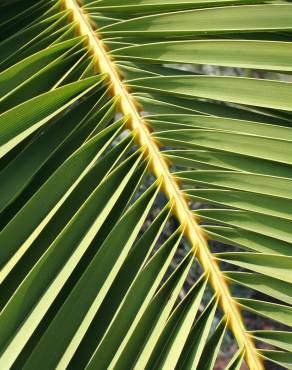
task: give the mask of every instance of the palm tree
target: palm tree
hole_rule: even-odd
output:
[[[214,369],[218,354],[227,338],[235,341],[236,347],[226,366],[229,370],[241,369],[244,363],[250,370],[260,370],[270,363],[292,370],[292,308],[292,128],[292,83],[288,82],[292,68],[292,6],[291,1],[206,0],[2,0],[0,7],[1,41],[0,159],[1,329],[1,369],[94,369],[99,370]],[[202,74],[199,65],[240,68],[245,77]],[[258,316],[280,323],[269,330],[252,330],[246,319]],[[195,66],[185,70],[185,64]]]

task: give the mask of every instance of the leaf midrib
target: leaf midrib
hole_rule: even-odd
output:
[[[198,222],[199,220],[190,212],[187,199],[180,189],[176,179],[171,173],[167,162],[161,153],[158,143],[154,141],[147,123],[140,114],[141,108],[139,104],[123,82],[123,77],[108,53],[105,46],[102,41],[96,34],[92,26],[88,17],[84,12],[76,0],[63,0],[63,5],[71,14],[78,27],[78,34],[87,37],[87,44],[92,50],[93,55],[96,60],[96,71],[107,74],[111,89],[111,95],[119,97],[119,109],[124,115],[129,117],[128,122],[128,128],[134,131],[136,142],[141,146],[145,148],[145,154],[148,158],[150,163],[150,168],[157,178],[161,178],[163,191],[173,203],[173,213],[184,227],[184,234],[192,244],[193,252],[197,257],[202,266],[209,274],[209,280],[215,291],[220,301],[230,327],[238,342],[238,345],[244,349],[246,362],[252,370],[264,370],[261,357],[256,348],[252,339],[247,333],[239,310],[238,305],[231,295],[228,284],[215,259],[209,250],[207,241],[207,237]]]

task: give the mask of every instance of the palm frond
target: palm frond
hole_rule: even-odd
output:
[[[31,0],[25,3],[16,0],[0,4],[0,79],[1,83],[0,114],[0,222],[1,266],[0,369],[47,369],[186,369],[213,370],[226,340],[235,338],[236,348],[228,357],[226,369],[240,369],[244,361],[250,370],[262,370],[266,361],[291,369],[292,286],[291,233],[292,84],[291,3],[287,1],[219,0],[126,0],[83,0]],[[265,317],[279,325],[277,330],[250,327],[246,316]],[[205,75],[201,64],[233,69],[233,75]]]

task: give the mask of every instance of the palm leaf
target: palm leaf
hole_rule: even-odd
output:
[[[1,270],[0,369],[153,369],[214,369],[219,354],[226,349],[226,342],[233,341],[235,350],[227,356],[226,369],[240,369],[244,362],[250,370],[261,370],[269,363],[291,369],[292,284],[291,263],[292,84],[291,3],[287,1],[219,0],[126,0],[83,0],[32,0],[25,2],[15,0],[0,3],[0,75],[1,87],[0,110],[0,214]],[[250,328],[247,317],[271,319],[272,328]],[[205,75],[203,65],[218,66],[224,75]],[[240,76],[224,74],[225,68],[241,72]]]

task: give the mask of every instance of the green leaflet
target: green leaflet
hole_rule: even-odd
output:
[[[46,125],[39,135],[26,146],[17,157],[6,166],[0,174],[0,179],[3,191],[0,196],[0,208],[3,209],[5,204],[11,202],[42,168],[55,157],[55,162],[61,163],[64,156],[64,160],[74,152],[74,149],[84,142],[89,132],[95,128],[96,124],[90,126],[90,120],[97,97],[96,92],[92,96],[86,97],[81,101],[76,102],[74,107],[67,112]],[[46,173],[49,175],[48,167]],[[69,150],[65,149],[70,146]],[[78,139],[74,139],[77,135]]]
[[[47,311],[56,298],[60,290],[72,273],[83,255],[106,219],[110,211],[121,194],[134,172],[136,167],[140,161],[140,155],[135,155],[128,159],[124,164],[119,167],[95,189],[88,199],[60,233],[47,250],[22,283],[5,309],[5,314],[1,318],[5,324],[5,329],[6,337],[2,336],[2,345],[5,349],[0,362],[6,365],[8,363],[12,364],[23,347],[39,323],[42,316],[38,314],[44,311],[44,307]],[[24,292],[27,290],[27,286],[34,286],[30,290],[26,302],[26,307],[23,307],[22,297]],[[17,317],[10,314],[22,304],[22,309]],[[8,345],[4,342],[14,333],[13,339]],[[25,309],[31,314],[22,322],[25,317]],[[124,177],[122,182],[118,181],[122,173]],[[116,192],[110,192],[114,186]],[[23,324],[18,329],[21,322]],[[103,193],[103,197],[99,196]],[[38,278],[42,275],[42,279]]]
[[[6,266],[1,275],[6,275],[15,262],[25,251],[35,239],[53,216],[88,172],[93,164],[101,155],[111,142],[113,138],[119,131],[124,122],[118,122],[109,127],[86,143],[82,146],[66,161],[58,169],[43,185],[6,226],[1,232],[0,237],[1,243],[5,243],[6,247],[2,252],[1,257],[1,267],[4,267],[11,258],[12,266]],[[10,239],[10,244],[6,243]]]
[[[292,369],[291,362],[291,353],[289,352],[284,352],[269,350],[265,350],[267,351],[262,350],[261,352],[260,350],[261,355],[266,359],[272,361],[272,362],[281,366],[289,370],[291,370]]]
[[[55,14],[36,23],[31,24],[30,26],[14,34],[0,43],[0,48],[1,54],[3,58],[0,64],[1,69],[3,70],[9,67],[19,61],[24,57],[33,54],[32,50],[37,52],[43,48],[38,47],[38,43],[44,43],[45,39],[49,33],[56,30],[56,26],[60,27],[65,26],[66,20],[67,12],[62,12],[58,14]]]
[[[292,309],[290,306],[286,306],[267,302],[263,301],[248,299],[241,298],[237,300],[241,306],[245,309],[250,310],[259,314],[265,316],[274,320],[280,322],[284,323],[289,326],[292,326],[292,315],[291,317]]]
[[[161,233],[169,215],[169,206],[167,205],[157,217],[141,237],[134,245],[117,275],[107,295],[103,301],[89,329],[70,364],[72,366],[80,366],[85,367],[101,340],[101,353],[105,358],[107,352],[109,356],[115,347],[116,343],[110,333],[115,333],[115,338],[119,337],[122,338],[124,328],[119,319],[114,320],[116,312],[120,310],[131,317],[130,310],[134,306],[131,302],[131,297],[139,302],[138,296],[143,297],[144,287],[140,284],[145,284],[145,293],[148,286],[150,290],[151,284],[155,285],[155,278],[158,282],[160,278],[155,276],[155,271],[164,270],[163,264],[167,265],[168,260],[167,255],[158,253],[157,257],[153,257],[152,268],[149,261],[149,268],[146,268],[147,259],[152,251]],[[137,281],[137,290],[130,293],[130,290],[134,289],[135,280],[138,275],[141,280],[139,285]],[[112,325],[104,339],[105,332]],[[129,298],[124,299],[125,295],[129,293]],[[147,280],[147,274],[149,274],[149,283]],[[129,301],[129,305],[125,302]],[[110,342],[110,346],[106,345]]]
[[[287,220],[281,219],[274,217],[255,213],[251,215],[249,212],[233,210],[222,210],[224,209],[214,210],[207,209],[196,212],[198,214],[206,221],[224,223],[222,224],[234,226],[239,228],[261,234],[290,243],[292,242],[291,233],[291,222]]]
[[[231,245],[237,246],[244,249],[249,251],[252,250],[257,252],[261,252],[269,254],[276,254],[283,255],[292,256],[291,246],[290,243],[279,240],[262,234],[239,228],[228,226],[208,225],[203,227],[209,235],[210,235],[212,239]]]
[[[27,25],[35,19],[40,17],[44,13],[49,13],[52,3],[43,1],[38,1],[37,3],[34,1],[28,0],[25,5],[21,4],[18,4],[17,10],[14,3],[9,3],[5,2],[1,3],[1,27],[5,30],[4,34],[6,37],[12,32],[21,28],[22,27]],[[9,24],[11,19],[13,20],[13,25]]]
[[[104,9],[113,12],[120,12],[122,13],[131,11],[135,13],[145,12],[168,11],[190,9],[194,8],[198,8],[206,6],[211,6],[226,5],[230,3],[233,5],[236,4],[247,4],[253,2],[253,0],[183,0],[179,3],[175,0],[140,0],[138,4],[136,0],[129,0],[126,2],[121,3],[119,0],[103,0],[99,1],[89,0],[84,0],[84,3],[89,10],[94,10],[99,11]]]
[[[251,172],[249,173],[283,177],[292,179],[292,166],[280,163],[277,163],[276,167],[274,162],[252,157],[252,160],[249,156],[239,155],[235,153],[211,150],[192,149],[181,150],[178,149],[174,150],[167,150],[163,152],[171,161],[173,164],[184,167],[198,169],[232,170],[242,172]],[[173,140],[172,143],[177,144]]]
[[[217,307],[217,300],[215,296],[207,306],[197,321],[193,326],[189,336],[187,340],[186,345],[183,351],[180,356],[178,364],[178,369],[183,370],[181,369],[190,368],[197,369],[197,367],[206,344],[215,315]]]
[[[263,293],[291,305],[292,299],[292,287],[290,282],[284,281],[279,280],[272,277],[258,274],[243,272],[226,272],[225,275],[226,277],[234,282],[248,287]]]
[[[26,96],[26,101],[35,97],[36,96],[51,90],[55,89],[60,86],[62,81],[66,75],[68,69],[70,70],[76,66],[84,58],[86,53],[84,50],[76,51],[72,48],[68,53],[65,53],[61,56],[53,61],[37,73],[33,75],[16,88],[12,90],[1,100],[0,107],[0,111],[3,112],[8,110],[24,102],[22,97]]]
[[[198,130],[203,129],[216,130],[216,135],[218,130],[223,131],[227,136],[229,132],[240,134],[253,135],[257,137],[262,137],[292,141],[292,129],[278,125],[265,124],[252,121],[240,120],[210,116],[183,114],[170,114],[168,115],[163,115],[149,116],[148,120],[156,131],[166,132],[175,130],[177,133],[177,139],[182,141],[179,135],[180,131],[183,135],[185,129],[190,136],[192,133],[191,129]]]
[[[214,33],[260,31],[287,30],[291,29],[291,17],[290,19],[291,5],[265,5],[251,6],[227,7],[189,11],[179,12],[180,13],[152,15],[134,19],[115,24],[102,28],[102,33],[107,36],[122,35],[138,35],[142,37],[154,36],[158,35],[169,36],[182,35],[187,36],[208,33]]]
[[[292,54],[292,47],[291,43],[264,41],[219,40],[201,40],[197,41],[185,41],[157,43],[125,47],[114,51],[113,56],[119,59],[133,60],[139,62],[168,63],[203,64],[220,65],[224,66],[285,71],[292,71],[292,64],[291,60]]]
[[[6,15],[4,23],[0,23],[4,30],[4,38],[35,23],[40,21],[51,16],[60,10],[59,5],[59,0],[55,2],[51,0],[47,1],[39,0],[34,1],[33,3],[29,0],[24,8],[19,4],[15,4],[15,2],[10,2],[5,4],[5,0],[3,5],[5,10],[5,13],[8,12],[8,18]],[[11,24],[11,19],[13,20],[13,24]]]
[[[47,357],[45,366],[48,370],[56,366],[62,368],[68,364],[94,316],[126,257],[149,211],[157,193],[156,183],[130,208],[121,220],[113,229],[91,262],[83,275],[52,322],[26,364],[27,369],[37,368],[41,358]],[[48,354],[47,348],[54,344],[54,350]],[[56,330],[60,330],[60,334],[57,341],[55,337]],[[118,240],[116,234],[120,236]],[[80,303],[76,307],[76,302]]]
[[[285,282],[288,281],[292,281],[292,257],[284,256],[267,255],[263,255],[259,253],[241,253],[238,252],[234,253],[222,253],[216,254],[216,257],[222,261],[228,262],[235,265],[269,276],[271,276],[274,278],[279,279]]]
[[[250,333],[252,335],[256,338],[262,341],[291,352],[292,350],[292,334],[291,332],[279,331],[273,331],[265,330],[267,331],[261,330],[263,331],[254,331]]]
[[[257,194],[246,192],[218,189],[214,190],[208,189],[209,190],[196,189],[192,190],[186,191],[187,195],[194,201],[200,201],[217,205],[223,205],[229,207],[251,211],[292,220],[292,203],[290,200]]]
[[[226,328],[226,323],[225,316],[217,326],[215,330],[212,334],[208,340],[206,344],[198,365],[198,369],[207,370],[212,370],[214,367],[216,359],[218,355],[223,338],[225,334]]]
[[[99,366],[108,367],[114,357],[119,355],[127,345],[140,320],[148,306],[159,285],[164,274],[169,265],[178,246],[181,236],[181,230],[179,230],[169,238],[158,251],[149,261],[142,271],[136,277],[131,287],[122,301],[117,313],[100,343],[97,348],[87,368],[95,367],[98,363]]]
[[[273,139],[246,134],[226,132],[206,129],[207,130],[198,129],[179,130],[165,132],[165,130],[154,135],[161,140],[164,145],[176,147],[180,147],[184,145],[187,148],[207,148],[251,156],[256,158],[276,161],[282,163],[291,165],[292,163],[291,157],[292,153],[291,146],[291,142],[282,140]],[[268,146],[271,150],[271,152],[266,150]]]
[[[138,91],[153,91],[192,97],[197,97],[211,99],[234,103],[292,111],[292,94],[291,83],[268,80],[263,80],[248,78],[241,78],[217,76],[179,76],[177,77],[152,77],[141,79],[131,80],[128,85]],[[269,93],[273,90],[273,94]]]
[[[60,56],[66,51],[74,46],[78,45],[78,41],[80,42],[82,38],[76,38],[74,39],[68,40],[48,48],[30,56],[24,60],[21,61],[12,66],[1,73],[0,74],[0,83],[4,85],[2,85],[1,94],[5,95],[7,93],[16,87],[23,82],[29,77],[35,73],[39,72],[40,70]]]
[[[83,178],[61,206],[53,218],[49,221],[36,239],[32,243],[28,249],[18,256],[18,261],[15,257],[16,262],[8,275],[2,284],[3,286],[3,292],[1,296],[1,306],[3,306],[11,297],[35,263],[45,252],[51,244],[75,214],[95,188],[99,185],[103,178],[111,172],[113,166],[120,158],[129,145],[130,136],[124,140],[118,145],[106,154],[103,159],[98,161],[90,170],[87,175]],[[119,200],[109,215],[114,225],[118,216],[124,211],[124,203]],[[129,196],[135,187],[132,183],[138,180],[140,175],[140,169],[135,176],[130,180],[126,191],[123,191],[122,195]],[[108,232],[107,228],[103,227],[103,229],[98,235],[98,240],[99,244],[103,242],[104,237]],[[117,207],[119,208],[119,213],[114,209]]]
[[[123,368],[127,368],[133,364],[135,370],[145,367],[155,347],[157,341],[163,330],[184,282],[193,261],[193,257],[187,256],[159,290],[145,311],[122,353],[116,353],[108,369],[113,369],[115,366]]]
[[[151,112],[150,117],[154,114],[161,115],[161,114],[169,116],[173,114],[177,115],[182,114],[194,114],[209,115],[229,118],[242,119],[258,122],[277,124],[287,121],[286,117],[279,117],[279,111],[275,116],[275,112],[260,111],[253,109],[252,111],[250,108],[242,106],[235,106],[223,105],[215,101],[208,101],[193,97],[190,99],[189,97],[177,96],[172,95],[167,92],[155,92],[154,90],[146,93],[142,92],[134,93],[135,98],[142,104],[146,112]]]
[[[240,370],[243,362],[244,354],[242,351],[242,349],[241,349],[236,353],[235,354],[233,358],[228,365],[229,366],[225,369],[228,370]]]
[[[0,155],[3,156],[5,154],[21,141],[43,125],[71,104],[88,92],[93,89],[96,85],[102,81],[102,77],[93,77],[60,88],[36,97],[19,105],[12,109],[0,115],[0,146]]]
[[[200,305],[205,289],[207,281],[203,275],[197,283],[193,286],[191,290],[177,307],[170,317],[159,339],[153,354],[153,360],[150,359],[147,365],[149,369],[153,368],[162,369],[176,369],[177,363],[184,348]]]
[[[230,189],[248,191],[256,193],[291,199],[292,195],[291,180],[284,178],[260,175],[241,172],[229,171],[201,171],[185,171],[176,173],[176,176],[187,184],[192,184],[196,183],[201,184],[208,184],[209,186],[220,187]],[[262,187],[264,183],[266,187]]]

